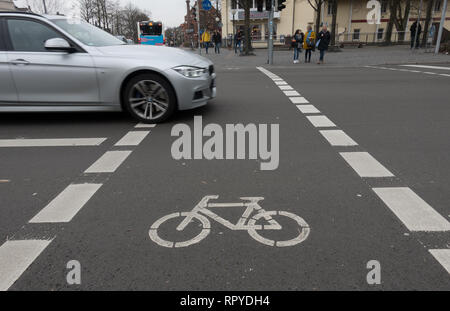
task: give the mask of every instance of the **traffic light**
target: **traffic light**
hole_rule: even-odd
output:
[[[278,11],[281,11],[286,8],[286,5],[284,3],[287,1],[285,0],[278,0]]]
[[[263,12],[264,8],[264,0],[256,0],[256,5],[258,13],[259,12]]]
[[[195,7],[193,7],[192,10],[192,16],[194,21],[197,21],[197,12]]]

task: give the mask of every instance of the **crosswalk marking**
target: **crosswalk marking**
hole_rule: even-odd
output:
[[[108,151],[86,170],[85,173],[112,173],[116,171],[119,166],[123,163],[132,152],[133,151]]]
[[[438,262],[444,267],[446,271],[450,274],[450,249],[431,249],[429,251]]]
[[[116,146],[136,146],[140,144],[150,132],[148,131],[131,131],[128,133],[121,139],[114,145]]]
[[[279,86],[283,85],[287,85],[287,82],[286,82],[282,80],[280,81],[275,81],[275,84]]]
[[[327,117],[322,115],[320,116],[307,116],[307,119],[312,123],[314,127],[336,127],[336,125]]]
[[[380,163],[367,152],[343,152],[339,154],[345,159],[345,160],[355,171],[360,177],[393,177],[395,176]]]
[[[107,138],[62,138],[58,139],[0,139],[0,148],[3,147],[56,147],[79,146],[98,146],[102,144]]]
[[[71,184],[34,217],[30,221],[30,223],[63,223],[70,222],[72,219],[90,199],[103,184]]]
[[[305,114],[309,114],[320,113],[320,112],[315,106],[311,105],[297,105],[297,107],[300,111],[301,112]]]
[[[154,124],[140,123],[136,125],[135,128],[152,128],[156,127],[156,124]]]
[[[410,231],[423,231],[427,232],[442,231],[450,231],[450,223],[421,198],[409,188],[405,187],[400,187],[396,188],[373,188],[373,190],[380,198],[404,224]]]
[[[306,98],[302,97],[289,97],[290,101],[294,104],[308,104],[309,102]]]
[[[327,141],[333,146],[354,146],[358,145],[356,142],[343,131],[341,130],[323,130],[319,132],[327,139]]]
[[[5,242],[0,248],[0,291],[4,291],[8,290],[42,252],[51,242],[51,240],[20,240],[14,241],[10,240]]]
[[[284,91],[284,93],[285,95],[290,97],[291,96],[295,97],[296,96],[300,96],[300,94],[296,91]]]
[[[289,85],[280,85],[279,88],[284,91],[285,90],[293,90],[293,88]]]

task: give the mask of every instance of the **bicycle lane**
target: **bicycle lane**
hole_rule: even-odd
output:
[[[266,76],[253,69],[239,71],[239,80],[234,72],[219,72],[220,93],[217,99],[205,108],[180,114],[174,121],[159,126],[150,134],[127,160],[36,260],[11,289],[84,289],[203,290],[245,290],[406,289],[442,289],[441,272],[434,269],[417,269],[433,259],[424,256],[413,240],[402,234],[406,231],[382,208],[382,204],[364,184],[347,168],[306,119],[299,118],[297,109]],[[265,197],[259,204],[266,210],[286,211],[302,217],[312,229],[306,241],[291,247],[273,247],[264,245],[251,238],[247,231],[229,230],[211,219],[211,233],[197,244],[182,248],[167,248],[154,243],[149,236],[150,226],[161,217],[177,212],[190,211],[206,195],[220,195],[214,202],[240,202],[239,197]],[[239,123],[280,124],[280,167],[274,171],[261,171],[257,160],[173,160],[170,147],[175,138],[170,135],[173,125],[184,122],[192,127],[194,115],[202,115],[204,124],[215,123],[222,125]],[[383,272],[382,286],[370,287],[366,284],[367,262],[374,259],[381,261]],[[181,241],[190,239],[201,231],[198,225],[176,233],[177,222],[169,223],[160,235]],[[81,263],[82,285],[69,286],[66,282],[66,263],[71,260],[77,260]],[[266,236],[277,240],[288,239],[299,235],[293,223],[280,223],[288,229],[270,233]],[[243,212],[242,208],[221,208],[214,212],[236,224]]]

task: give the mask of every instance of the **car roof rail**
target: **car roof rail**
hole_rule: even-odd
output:
[[[45,17],[41,15],[33,12],[14,11],[0,11],[0,14],[4,13],[9,14],[13,14],[26,15],[30,15],[34,16]]]

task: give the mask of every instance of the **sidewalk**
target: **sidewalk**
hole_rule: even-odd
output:
[[[391,46],[387,47],[369,46],[361,48],[345,48],[339,52],[327,53],[325,57],[325,66],[346,67],[372,65],[404,64],[419,63],[423,64],[432,63],[450,63],[450,55],[427,53],[422,49],[413,51],[407,46]],[[251,56],[243,57],[236,54],[232,50],[222,49],[220,55],[214,54],[214,48],[210,48],[207,56],[203,48],[201,56],[205,56],[213,61],[217,67],[227,69],[262,66],[267,66],[267,49],[258,49],[254,50],[255,56]],[[273,67],[297,66],[298,67],[316,65],[319,55],[318,51],[314,52],[310,64],[304,64],[304,51],[300,56],[301,64],[292,65],[293,57],[293,51],[274,51],[274,63]]]

